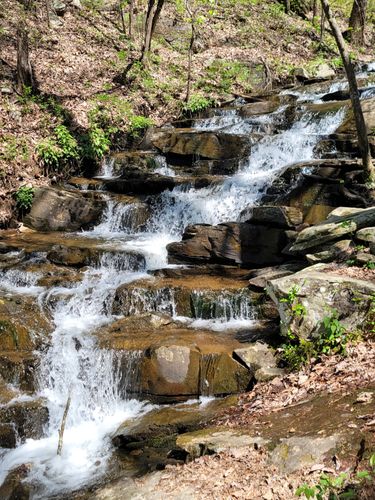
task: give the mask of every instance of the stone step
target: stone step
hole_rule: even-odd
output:
[[[41,233],[36,231],[30,230],[21,233],[14,230],[4,230],[0,232],[0,243],[6,247],[9,251],[16,250],[23,250],[27,254],[40,253],[38,252],[47,253],[47,259],[54,264],[81,267],[88,265],[96,265],[107,257],[111,260],[112,265],[117,265],[119,269],[143,270],[145,266],[145,259],[143,254],[128,250],[115,243],[107,243],[99,238],[85,238],[79,235],[55,232],[49,233]]]
[[[116,291],[113,303],[113,313],[127,316],[149,312],[162,312],[172,315],[200,319],[255,319],[260,313],[264,298],[262,293],[250,292],[247,281],[216,276],[202,275],[198,277],[182,275],[181,277],[158,277],[152,276],[148,279],[144,279],[120,286]]]
[[[183,401],[199,395],[222,396],[242,392],[248,388],[254,375],[254,370],[233,358],[233,351],[251,345],[240,343],[235,337],[235,331],[217,332],[189,329],[182,323],[177,322],[164,315],[152,313],[140,316],[133,316],[119,320],[106,327],[101,328],[95,333],[101,348],[114,350],[117,354],[118,368],[123,375],[123,392],[134,393],[160,403]],[[129,381],[129,372],[132,372],[132,380]]]

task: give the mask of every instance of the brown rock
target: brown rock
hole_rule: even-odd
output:
[[[32,207],[29,215],[25,218],[24,223],[31,228],[42,231],[75,231],[93,226],[96,221],[97,222],[104,208],[104,204],[99,195],[95,193],[84,193],[51,188],[40,188],[36,192]]]

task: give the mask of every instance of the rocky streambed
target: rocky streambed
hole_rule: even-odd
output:
[[[0,232],[0,432],[2,497],[7,498],[65,498],[85,489],[87,498],[102,483],[119,476],[130,477],[224,448],[229,441],[242,447],[265,446],[272,438],[250,429],[238,437],[221,429],[215,430],[217,446],[196,431],[233,403],[236,395],[249,391],[257,384],[281,379],[285,372],[275,353],[287,333],[307,340],[317,338],[328,312],[336,310],[345,329],[371,332],[375,286],[375,209],[371,207],[374,193],[363,182],[349,101],[334,93],[344,82],[325,82],[261,96],[208,112],[206,116],[148,132],[138,150],[113,156],[93,178],[73,178],[64,185],[39,189],[22,228]],[[364,81],[363,104],[370,142],[374,148],[375,105],[369,72]],[[291,314],[288,299],[291,289],[306,313],[298,316]],[[327,436],[318,459],[337,446]],[[281,427],[271,441],[277,448],[285,437]],[[61,454],[56,454],[62,423],[65,427]],[[356,265],[355,272],[345,264],[347,260]]]

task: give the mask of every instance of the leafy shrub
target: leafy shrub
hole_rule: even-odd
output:
[[[205,97],[197,94],[193,94],[190,98],[188,102],[183,106],[183,111],[189,113],[196,113],[202,111],[203,111],[208,108],[213,104],[212,100]]]
[[[79,147],[76,139],[72,136],[67,127],[63,125],[58,125],[54,131],[54,136],[48,138],[38,144],[36,149],[39,158],[45,166],[47,170],[51,169],[57,169],[61,166],[63,166],[78,160],[80,153]]]
[[[34,195],[34,188],[32,187],[25,186],[21,186],[15,194],[15,198],[17,206],[17,207],[21,212],[25,212],[29,210],[31,207],[33,201]]]
[[[109,151],[110,147],[110,141],[104,131],[100,128],[94,125],[90,127],[90,129],[86,138],[86,142],[84,148],[84,153],[86,157],[94,159],[101,159]]]
[[[134,115],[130,117],[130,121],[129,132],[133,137],[138,137],[142,131],[146,130],[149,127],[153,125],[153,121],[149,118],[142,116],[136,115]]]
[[[348,343],[356,339],[358,335],[347,331],[345,327],[339,321],[337,310],[332,310],[331,313],[323,318],[321,326],[321,332],[319,336],[312,340],[307,340],[297,337],[288,331],[288,342],[281,346],[281,360],[289,369],[294,370],[298,369],[309,361],[313,357],[318,358],[324,355],[335,354],[346,355]],[[296,306],[293,289],[290,293],[290,300],[292,300],[292,307]],[[298,314],[301,314],[301,309],[297,308]]]

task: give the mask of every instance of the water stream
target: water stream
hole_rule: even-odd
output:
[[[108,195],[108,204],[102,220],[92,231],[83,233],[80,237],[99,238],[116,243],[121,249],[143,253],[146,259],[144,269],[134,269],[131,259],[123,256],[104,255],[99,264],[86,269],[83,280],[67,289],[58,286],[49,290],[35,286],[36,280],[10,272],[3,276],[0,287],[13,292],[38,294],[40,307],[44,308],[46,294],[60,296],[52,310],[54,329],[48,349],[42,354],[38,376],[39,388],[37,397],[46,398],[50,416],[44,439],[31,440],[4,455],[0,475],[0,484],[11,468],[24,463],[33,463],[29,479],[36,486],[33,498],[47,498],[52,495],[72,491],[100,478],[105,474],[111,459],[112,450],[109,435],[123,421],[149,410],[150,404],[127,398],[126,387],[132,383],[132,376],[137,364],[137,354],[128,363],[129,379],[125,384],[114,352],[99,349],[89,332],[112,321],[111,306],[115,291],[118,286],[147,276],[147,270],[167,267],[166,244],[179,240],[185,227],[192,223],[216,224],[227,221],[237,221],[243,208],[258,203],[267,186],[291,163],[310,160],[314,157],[314,149],[322,134],[332,134],[342,121],[344,110],[318,117],[306,112],[299,121],[276,135],[266,135],[256,144],[235,175],[224,178],[222,183],[202,189],[179,187],[151,199],[152,215],[145,228],[136,229],[131,226],[131,207]],[[243,120],[233,110],[201,125],[205,130],[229,127],[231,133],[249,134],[259,130],[260,125],[278,119],[284,108],[275,113],[258,117],[255,123]],[[253,319],[253,313],[246,301],[232,302],[224,296],[211,315],[222,330],[226,323]],[[58,432],[66,403],[70,395],[71,403],[65,430],[63,451],[61,456],[56,455]],[[197,311],[194,326],[207,326],[210,319]],[[110,161],[103,166],[102,176],[111,178],[113,165]],[[160,161],[160,173],[173,175],[165,161]],[[163,298],[160,302],[160,310],[174,313]]]

